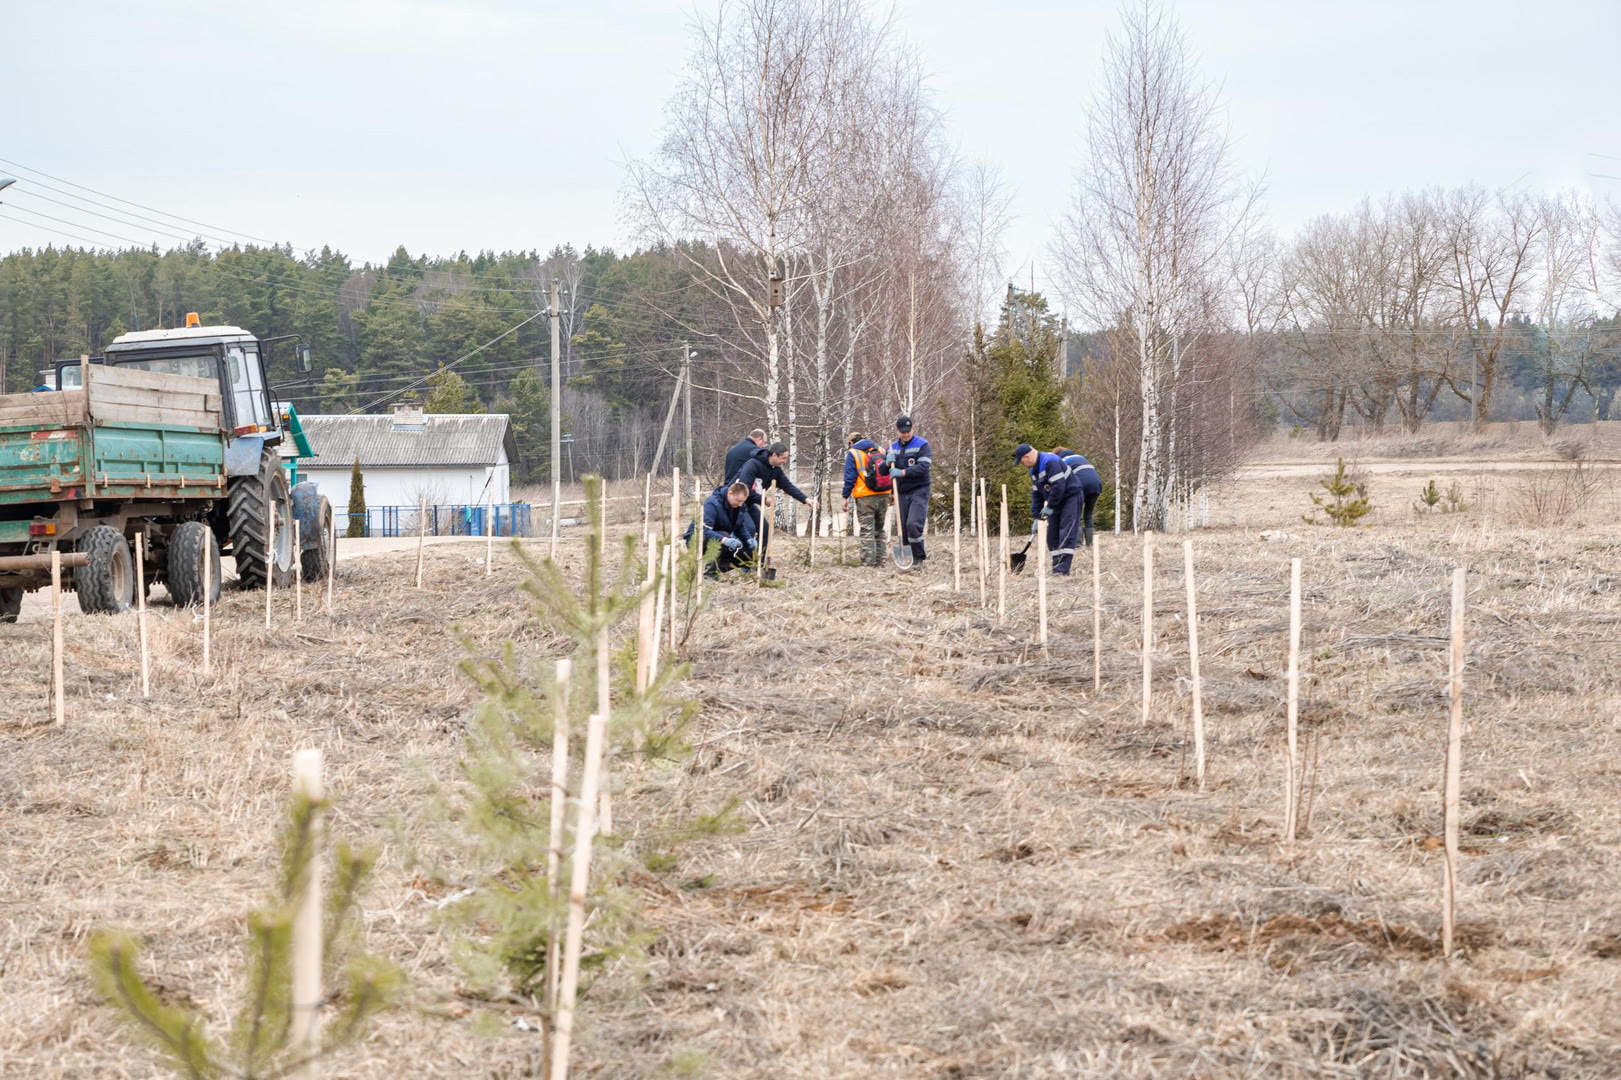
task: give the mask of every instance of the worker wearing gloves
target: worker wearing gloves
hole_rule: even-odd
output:
[[[1052,560],[1052,572],[1056,575],[1066,575],[1070,573],[1082,503],[1080,480],[1057,454],[1038,451],[1025,442],[1015,449],[1015,461],[1029,469],[1031,480],[1031,503],[1032,533],[1043,527],[1047,529],[1046,540]]]
[[[1069,449],[1060,447],[1054,449],[1053,453],[1061,458],[1071,470],[1073,476],[1079,477],[1082,497],[1081,525],[1081,535],[1084,546],[1092,547],[1094,536],[1094,513],[1097,502],[1102,492],[1102,483],[1100,474],[1087,458]]]
[[[809,508],[815,508],[816,501],[806,496],[788,477],[781,467],[788,462],[788,450],[785,444],[778,442],[758,450],[742,465],[734,481],[743,484],[748,492],[747,505],[753,517],[754,535],[761,540],[759,555],[764,558],[770,538],[760,528],[767,492],[774,488],[780,489]]]
[[[739,482],[715,489],[704,503],[702,524],[704,541],[705,577],[714,578],[747,561],[756,546],[753,515],[747,510],[748,488]]]
[[[900,535],[912,549],[914,565],[926,561],[924,531],[931,491],[931,449],[928,441],[912,434],[912,419],[906,415],[900,415],[896,422],[897,437],[889,449],[890,473],[898,501]]]

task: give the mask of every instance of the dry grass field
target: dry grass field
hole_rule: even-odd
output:
[[[1034,646],[1033,578],[1012,579],[1008,625],[982,606],[973,574],[953,593],[948,541],[919,575],[845,567],[784,565],[779,588],[722,582],[702,620],[687,692],[703,701],[691,756],[676,769],[617,764],[617,826],[634,837],[654,789],[702,811],[736,799],[740,833],[689,845],[676,867],[633,874],[653,940],[647,961],[610,970],[589,989],[578,1075],[605,1077],[1601,1077],[1621,1072],[1621,554],[1615,489],[1601,479],[1583,512],[1560,522],[1526,520],[1527,478],[1474,467],[1459,472],[1473,505],[1461,515],[1416,516],[1412,493],[1444,463],[1414,460],[1412,472],[1373,474],[1374,525],[1336,530],[1298,522],[1316,474],[1251,473],[1212,507],[1216,528],[1195,532],[1210,763],[1207,790],[1193,786],[1180,537],[1159,540],[1153,715],[1139,716],[1140,541],[1104,535],[1103,691],[1093,692],[1090,581],[1055,580],[1050,648]],[[433,914],[457,875],[418,810],[436,784],[451,782],[473,691],[456,671],[464,631],[477,651],[509,640],[538,660],[560,645],[529,616],[510,555],[485,579],[478,544],[430,547],[426,590],[411,588],[412,555],[382,554],[340,565],[337,613],[262,629],[262,595],[232,593],[216,614],[215,674],[200,675],[192,619],[159,603],[154,698],[140,700],[132,618],[68,619],[69,723],[47,727],[48,623],[0,627],[8,663],[0,674],[0,1076],[51,1079],[161,1075],[96,1001],[85,974],[85,936],[103,924],[136,930],[165,995],[227,1014],[239,975],[242,915],[274,876],[271,845],[296,747],[325,746],[337,833],[384,845],[366,913],[370,945],[407,969],[424,1002],[446,1001],[460,985]],[[540,1038],[512,1023],[496,1038],[459,1019],[401,1011],[325,1071],[328,1077],[521,1077],[539,1069]],[[1459,956],[1437,956],[1448,583],[1453,564],[1470,568]],[[1289,560],[1305,560],[1305,829],[1291,851],[1279,844]],[[1260,542],[1261,528],[1287,529],[1292,540]]]

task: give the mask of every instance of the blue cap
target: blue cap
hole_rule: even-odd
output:
[[[1016,463],[1022,462],[1023,458],[1034,449],[1029,443],[1021,443],[1014,452],[1014,459]]]

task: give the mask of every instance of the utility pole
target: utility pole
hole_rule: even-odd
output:
[[[561,499],[560,376],[560,294],[558,280],[554,278],[550,286],[549,307],[551,326],[551,380],[550,403],[551,443],[550,447],[552,490],[550,555],[552,559],[556,559],[559,536],[559,520]]]
[[[685,383],[684,399],[685,453],[685,463],[686,475],[695,476],[693,461],[692,393],[692,380],[690,370],[692,354],[687,341],[682,341],[682,377]]]

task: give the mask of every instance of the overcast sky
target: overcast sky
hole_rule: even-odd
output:
[[[687,53],[692,5],[639,0],[565,4],[513,0],[281,0],[272,4],[196,0],[0,2],[0,159],[215,226],[303,247],[330,244],[359,260],[384,258],[400,243],[413,252],[632,245],[619,205],[624,160],[651,153]],[[1346,210],[1366,193],[1475,182],[1491,187],[1581,187],[1601,197],[1620,196],[1621,156],[1621,1],[1607,0],[1377,0],[1184,0],[1173,5],[1203,76],[1219,87],[1239,168],[1266,181],[1268,218],[1284,234],[1319,213]],[[1104,35],[1119,23],[1117,4],[1090,0],[897,0],[895,27],[922,55],[953,144],[964,158],[986,158],[1001,170],[1015,197],[1009,273],[1043,282],[1047,246],[1084,155],[1086,110],[1097,83]],[[22,178],[0,201],[0,252],[79,236],[123,247],[94,228],[140,241],[175,242],[148,223],[118,224],[30,198],[33,174],[0,160],[0,174]],[[23,207],[74,221],[63,225],[18,212]]]

